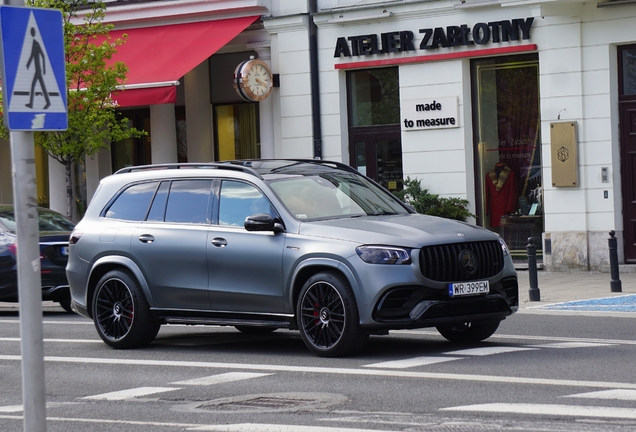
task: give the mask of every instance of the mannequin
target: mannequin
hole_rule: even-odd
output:
[[[510,168],[501,162],[497,162],[491,171],[486,175],[486,206],[490,219],[490,227],[499,227],[501,223],[501,217],[507,214],[512,214],[517,208],[518,193],[515,173]]]

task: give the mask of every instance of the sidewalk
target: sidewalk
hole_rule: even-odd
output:
[[[598,272],[549,272],[542,270],[537,271],[540,301],[529,301],[529,272],[521,269],[518,273],[519,280],[520,312],[532,312],[561,310],[565,311],[606,312],[633,313],[636,318],[636,273],[632,272],[619,274],[622,292],[611,292],[611,274]]]

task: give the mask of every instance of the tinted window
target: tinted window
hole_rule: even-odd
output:
[[[211,180],[189,180],[185,181],[174,181],[171,186],[167,204],[165,222],[191,223],[195,223],[199,224],[210,223],[210,215],[209,205],[211,186]]]
[[[148,221],[163,221],[166,208],[168,193],[170,182],[162,182],[153,201],[150,211],[147,218]]]
[[[251,215],[261,213],[267,213],[275,217],[276,215],[267,198],[255,187],[246,183],[231,181],[223,181],[221,189],[219,208],[219,224],[227,226],[238,226],[243,227],[246,218]]]
[[[105,217],[109,218],[134,221],[142,221],[144,220],[154,193],[157,188],[158,182],[152,182],[133,185],[120,194],[115,201],[106,212]]]

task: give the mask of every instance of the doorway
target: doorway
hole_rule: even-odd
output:
[[[624,235],[624,254],[626,263],[636,263],[636,45],[618,47],[619,83],[619,113],[620,135],[621,171],[623,213]]]

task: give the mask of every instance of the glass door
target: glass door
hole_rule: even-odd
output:
[[[392,192],[402,190],[403,184],[402,155],[400,132],[399,127],[395,128],[385,128],[375,132],[368,131],[350,134],[351,144],[352,148],[350,165],[355,168],[363,174],[375,180],[380,184]]]
[[[539,98],[539,65],[537,54],[502,57],[473,61],[472,68],[476,156],[478,224],[501,234],[516,257],[525,258],[528,238],[533,236],[539,256],[541,248],[541,235],[543,231],[543,215]]]

